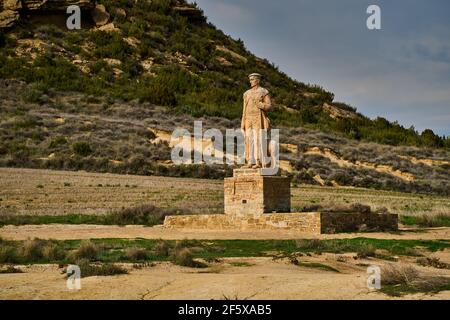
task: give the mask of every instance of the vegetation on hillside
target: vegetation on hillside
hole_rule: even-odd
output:
[[[450,147],[450,140],[441,138],[428,129],[419,135],[413,128],[408,129],[382,118],[371,120],[359,114],[354,113],[356,109],[343,103],[334,102],[334,95],[318,86],[305,84],[292,79],[267,60],[256,57],[247,50],[242,41],[232,39],[209,23],[200,9],[179,0],[134,1],[130,0],[101,0],[111,15],[111,20],[119,32],[111,32],[86,29],[69,32],[54,25],[34,25],[31,20],[0,36],[0,78],[19,78],[36,85],[34,90],[24,93],[24,101],[39,103],[44,102],[50,90],[74,91],[93,96],[106,96],[127,101],[136,100],[169,107],[172,112],[196,117],[217,116],[229,119],[239,119],[242,106],[242,94],[248,87],[246,75],[256,71],[263,74],[267,80],[265,84],[271,91],[277,106],[270,115],[277,126],[306,127],[328,132],[336,132],[352,139],[372,141],[385,144],[436,147]],[[325,103],[353,113],[355,117],[334,119],[323,107]],[[190,7],[192,10],[176,10],[180,7]]]

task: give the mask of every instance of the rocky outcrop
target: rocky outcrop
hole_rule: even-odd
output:
[[[6,11],[9,10],[16,11],[22,8],[22,4],[21,0],[4,0],[2,3],[1,8]]]
[[[61,11],[65,12],[67,8],[72,5],[78,5],[80,8],[93,10],[95,7],[95,0],[0,0],[0,28],[9,28],[15,25],[15,24],[20,18],[20,14],[21,10],[24,10],[32,12],[43,11]],[[105,9],[106,14],[109,16]]]
[[[97,5],[96,5],[92,12],[92,17],[97,26],[103,26],[107,24],[109,20],[110,16],[108,12],[106,10],[105,6],[101,4]]]
[[[328,112],[333,119],[355,119],[359,116],[355,113],[350,111],[344,110],[335,106],[325,103],[324,102],[323,109]]]
[[[8,28],[13,26],[19,19],[19,14],[17,11],[9,10],[5,10],[1,12],[0,13],[0,28]]]
[[[66,11],[67,7],[73,5],[77,5],[81,8],[89,9],[93,9],[95,5],[95,0],[21,0],[24,8],[30,10],[45,10]]]

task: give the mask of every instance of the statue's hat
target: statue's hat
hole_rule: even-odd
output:
[[[257,73],[253,73],[248,76],[250,78],[255,77],[260,78],[263,76],[261,74]]]

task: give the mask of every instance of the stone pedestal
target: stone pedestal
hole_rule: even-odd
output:
[[[391,214],[359,213],[296,212],[291,213],[290,188],[290,178],[280,176],[263,176],[260,169],[239,169],[234,171],[233,177],[225,179],[224,185],[225,207],[225,214],[208,215],[166,216],[164,224],[166,228],[175,229],[220,231],[229,230],[252,231],[287,231],[302,234],[316,234],[346,232],[355,232],[364,230],[379,231],[398,230],[398,216]]]
[[[230,215],[261,215],[267,213],[289,213],[291,208],[290,178],[279,176],[263,176],[260,169],[235,169],[232,178],[226,178],[224,184],[224,198],[225,214]]]

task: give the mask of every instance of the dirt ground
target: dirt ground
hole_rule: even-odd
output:
[[[117,238],[130,239],[140,238],[147,239],[164,239],[169,240],[192,239],[251,239],[255,240],[274,239],[310,239],[314,238],[325,239],[339,239],[363,237],[382,239],[414,239],[423,240],[450,239],[450,228],[438,228],[422,230],[410,229],[403,229],[397,233],[353,233],[322,235],[284,231],[261,231],[257,232],[233,231],[209,231],[187,230],[178,230],[168,229],[160,225],[152,227],[136,226],[125,226],[79,225],[72,225],[52,224],[45,225],[7,226],[0,228],[0,237],[11,240],[25,240],[29,238],[51,239],[60,240],[83,239]]]
[[[90,277],[81,279],[81,290],[77,291],[67,289],[63,271],[55,265],[35,265],[21,268],[27,273],[0,275],[0,299],[118,299],[123,300],[134,299],[163,299],[281,299],[395,299],[382,293],[369,290],[366,283],[367,276],[365,267],[357,266],[351,257],[347,257],[349,262],[338,262],[335,254],[324,254],[307,259],[313,262],[322,262],[339,270],[340,273],[296,266],[284,260],[274,261],[270,258],[227,258],[207,269],[194,269],[176,266],[169,263],[159,263],[139,269],[133,269],[133,265],[125,265],[131,272],[127,275],[104,277]],[[450,299],[450,290],[433,295],[419,294],[404,296],[399,299]],[[375,260],[359,261],[357,262],[381,265],[386,262]],[[450,276],[450,270],[445,272],[432,270],[433,273]],[[233,262],[246,262],[247,266],[233,266]]]
[[[389,262],[373,258],[353,260],[354,254],[338,255],[332,253],[299,258],[301,262],[321,263],[334,268],[339,272],[296,266],[286,260],[273,260],[269,257],[257,258],[227,258],[212,264],[206,269],[196,269],[181,267],[165,262],[139,267],[130,264],[124,265],[131,272],[126,275],[83,278],[81,291],[68,290],[63,270],[56,265],[40,265],[18,266],[24,273],[0,274],[0,299],[209,299],[394,299],[382,293],[367,289],[367,265],[382,265]],[[81,213],[86,214],[103,214],[119,208],[135,206],[144,203],[157,203],[162,207],[175,207],[193,209],[198,213],[220,213],[223,207],[222,181],[129,176],[56,171],[0,168],[0,214],[21,214],[52,215]],[[331,235],[304,234],[285,231],[264,231],[260,232],[175,230],[162,227],[79,225],[46,225],[7,226],[0,228],[0,237],[9,240],[24,240],[30,238],[53,239],[57,240],[110,238],[133,239],[137,238],[174,240],[183,239],[312,239],[340,239],[360,237],[383,239],[419,239],[423,240],[450,239],[450,228],[438,228],[423,230],[408,228],[395,233],[351,233]],[[441,197],[428,197],[353,188],[330,188],[302,186],[292,190],[293,196],[292,201],[295,206],[322,204],[367,203],[376,207],[385,205],[401,212],[406,204],[418,210],[432,211],[448,207],[449,199]],[[405,296],[401,299],[450,299],[450,290],[436,294],[418,294]],[[402,258],[401,263],[413,264],[416,268],[429,274],[450,276],[450,270],[441,270],[417,266],[411,258]],[[435,256],[443,262],[450,263],[450,249],[426,255]]]

